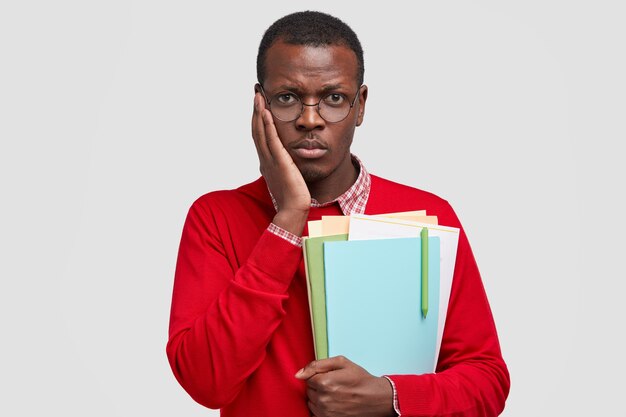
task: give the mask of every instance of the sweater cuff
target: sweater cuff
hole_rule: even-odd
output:
[[[424,374],[426,375],[392,375],[386,376],[391,382],[397,397],[395,397],[394,408],[397,405],[396,411],[399,415],[424,416],[432,415],[432,403],[433,401],[432,394],[428,388],[428,380],[432,375]]]
[[[387,375],[383,375],[383,377],[387,379],[390,383],[392,388],[393,394],[393,406],[395,413],[396,411],[397,416],[401,416],[400,410],[399,409],[397,391],[395,384],[392,379],[388,376]]]
[[[302,258],[302,249],[266,229],[261,236],[245,264],[240,268],[233,281],[247,288],[263,292],[282,294],[286,293],[289,286],[296,273]]]

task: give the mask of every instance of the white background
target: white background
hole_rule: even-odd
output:
[[[625,363],[623,237],[625,230],[624,156],[626,95],[625,8],[620,1],[505,1],[373,2],[259,2],[249,5],[234,1],[212,5],[207,1],[3,1],[0,7],[0,283],[0,414],[4,416],[202,416],[218,414],[196,404],[177,384],[166,361],[165,349],[174,266],[184,216],[193,200],[209,190],[235,187],[258,177],[258,164],[249,133],[257,46],[265,29],[276,19],[289,12],[311,8],[338,15],[358,33],[365,51],[365,81],[370,90],[364,125],[357,130],[353,150],[374,174],[435,192],[451,202],[465,226],[483,275],[513,383],[504,416],[622,416]]]

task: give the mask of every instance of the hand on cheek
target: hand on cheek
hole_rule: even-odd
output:
[[[260,93],[256,93],[254,100],[254,110],[252,118],[252,134],[259,159],[261,173],[278,205],[278,212],[273,222],[277,225],[297,235],[301,235],[309,211],[311,200],[310,193],[302,175],[289,154],[282,144],[275,127],[271,113],[265,107],[265,101]]]

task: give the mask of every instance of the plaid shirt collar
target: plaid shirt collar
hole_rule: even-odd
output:
[[[359,167],[359,174],[354,184],[340,196],[330,202],[320,203],[316,199],[311,198],[311,207],[325,207],[333,204],[336,202],[340,205],[341,210],[344,215],[359,214],[363,214],[367,203],[371,187],[371,178],[360,159],[353,154],[351,154],[352,161],[358,163]],[[270,195],[275,209],[278,211],[277,203],[270,191]]]

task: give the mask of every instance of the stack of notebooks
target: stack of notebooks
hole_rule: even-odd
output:
[[[435,369],[441,343],[453,276],[460,229],[438,225],[436,216],[428,216],[424,210],[377,215],[327,216],[318,221],[308,222],[309,236],[304,239],[303,248],[316,359],[343,355],[375,375],[433,373]]]

